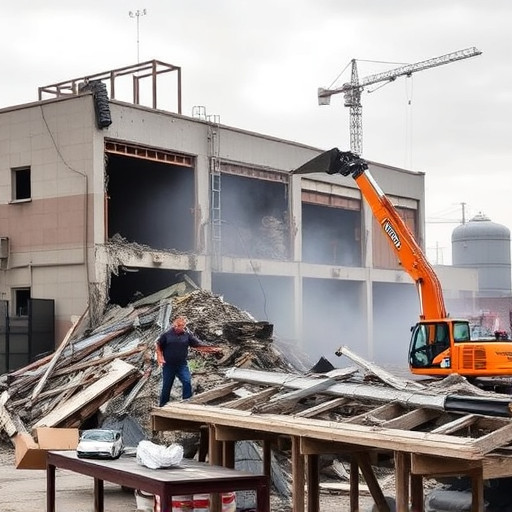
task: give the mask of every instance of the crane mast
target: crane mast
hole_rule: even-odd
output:
[[[318,99],[319,105],[326,105],[330,104],[330,99],[332,95],[344,93],[344,105],[350,108],[350,147],[352,152],[358,155],[362,155],[362,113],[361,94],[366,86],[382,82],[391,82],[401,76],[410,76],[415,72],[435,67],[479,55],[483,53],[474,47],[468,48],[430,59],[412,64],[403,66],[380,73],[371,75],[359,80],[356,59],[352,59],[351,81],[338,88],[330,89],[318,88]]]

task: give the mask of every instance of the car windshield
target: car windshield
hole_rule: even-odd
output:
[[[81,438],[83,440],[90,440],[99,441],[110,442],[114,441],[114,434],[112,431],[104,430],[91,430],[89,431],[84,431]]]

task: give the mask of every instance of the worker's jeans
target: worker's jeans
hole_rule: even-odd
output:
[[[162,386],[159,405],[161,407],[165,405],[169,400],[171,391],[175,378],[178,377],[182,384],[182,393],[183,399],[189,399],[192,395],[192,391],[191,376],[188,364],[186,362],[178,364],[171,364],[165,363],[162,368]]]

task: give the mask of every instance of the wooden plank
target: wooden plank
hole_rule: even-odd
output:
[[[11,416],[5,407],[5,403],[9,400],[9,394],[4,390],[0,396],[0,428],[4,430],[9,437],[13,436],[17,433],[17,429],[15,424]]]
[[[335,384],[336,380],[327,378],[328,379],[323,379],[319,382],[312,382],[308,387],[289,392],[275,397],[270,400],[266,403],[255,407],[255,412],[262,413],[286,411],[292,410],[297,402],[302,399],[324,391],[328,388]]]
[[[337,454],[352,453],[356,451],[361,451],[362,447],[357,445],[323,440],[321,440],[309,437],[300,437],[300,450],[303,455],[318,454]]]
[[[360,423],[371,422],[381,424],[385,421],[394,418],[398,415],[400,415],[404,412],[404,408],[399,404],[395,402],[392,402],[375,408],[370,411],[354,416],[344,420],[344,423]]]
[[[66,334],[63,340],[57,349],[52,357],[44,374],[41,378],[38,383],[33,390],[31,397],[31,401],[35,401],[39,395],[52,372],[60,356],[74,333],[77,327],[87,313],[89,309],[87,307],[80,317],[73,323],[71,327]]]
[[[235,441],[250,440],[252,441],[268,439],[276,439],[276,434],[248,429],[242,429],[235,427],[228,427],[219,425],[215,425],[215,433],[217,440],[222,441]]]
[[[512,422],[510,422],[499,429],[492,431],[486,435],[481,437],[474,442],[475,447],[485,454],[490,452],[499,447],[509,444],[512,440]]]
[[[330,410],[331,410],[348,402],[348,399],[344,397],[340,397],[331,400],[327,400],[319,404],[299,412],[293,415],[297,417],[309,418]]]
[[[431,431],[432,433],[441,434],[451,434],[455,432],[459,431],[474,424],[477,420],[477,416],[471,414],[460,417],[453,421],[436,428]]]
[[[370,373],[376,376],[388,385],[396,389],[403,390],[424,390],[425,386],[417,382],[400,378],[390,373],[378,366],[365,360],[353,352],[346,346],[342,346],[336,351],[336,355],[343,355]]]
[[[151,429],[156,432],[165,431],[189,431],[193,432],[200,431],[202,426],[203,426],[207,423],[201,422],[193,422],[185,420],[181,420],[172,418],[166,418],[158,416],[151,416]]]
[[[512,477],[512,457],[501,456],[492,454],[489,454],[483,461],[483,475],[485,480],[496,478]]]
[[[480,460],[473,460],[473,461],[426,455],[412,454],[411,457],[411,473],[413,474],[432,477],[439,476],[446,476],[467,474],[470,470],[482,467],[483,462]]]
[[[379,512],[390,512],[390,508],[386,500],[371,466],[370,459],[368,453],[362,452],[358,452],[353,455],[357,461],[359,467],[369,488],[376,505]]]
[[[93,384],[75,395],[69,400],[65,402],[55,409],[49,414],[39,420],[33,427],[34,428],[45,426],[52,427],[59,425],[65,419],[82,408],[88,403],[93,401],[99,395],[103,393],[111,387],[124,380],[128,376],[137,371],[135,367],[121,360],[115,360],[110,365],[108,369],[108,374],[101,378]]]
[[[319,487],[320,491],[326,491],[338,493],[349,494],[350,496],[350,482],[320,482]],[[363,495],[369,495],[370,493],[368,486],[364,484],[358,484],[358,494]]]
[[[263,390],[245,397],[242,397],[222,404],[222,407],[244,410],[251,409],[255,405],[260,402],[266,400],[270,397],[279,392],[278,388],[268,388]]]
[[[189,403],[200,404],[205,403],[228,395],[236,388],[240,387],[240,383],[236,382],[231,382],[212,389],[195,395],[188,400]]]
[[[381,426],[387,428],[409,430],[429,422],[437,418],[441,415],[440,411],[430,409],[420,408],[408,412],[402,415],[383,422]]]
[[[395,452],[394,456],[395,466],[395,477],[396,499],[396,507],[398,511],[409,511],[409,494],[410,464],[410,454],[402,452]]]

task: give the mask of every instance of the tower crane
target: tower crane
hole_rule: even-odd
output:
[[[384,72],[371,75],[359,80],[356,59],[351,59],[351,81],[338,88],[332,89],[318,88],[318,99],[319,105],[329,105],[331,96],[340,93],[344,93],[344,106],[350,108],[350,144],[351,152],[358,155],[362,155],[362,114],[361,93],[366,86],[382,82],[393,82],[397,77],[404,76],[411,76],[412,73],[435,67],[479,55],[483,53],[474,47],[465,49],[412,64],[403,66]]]

